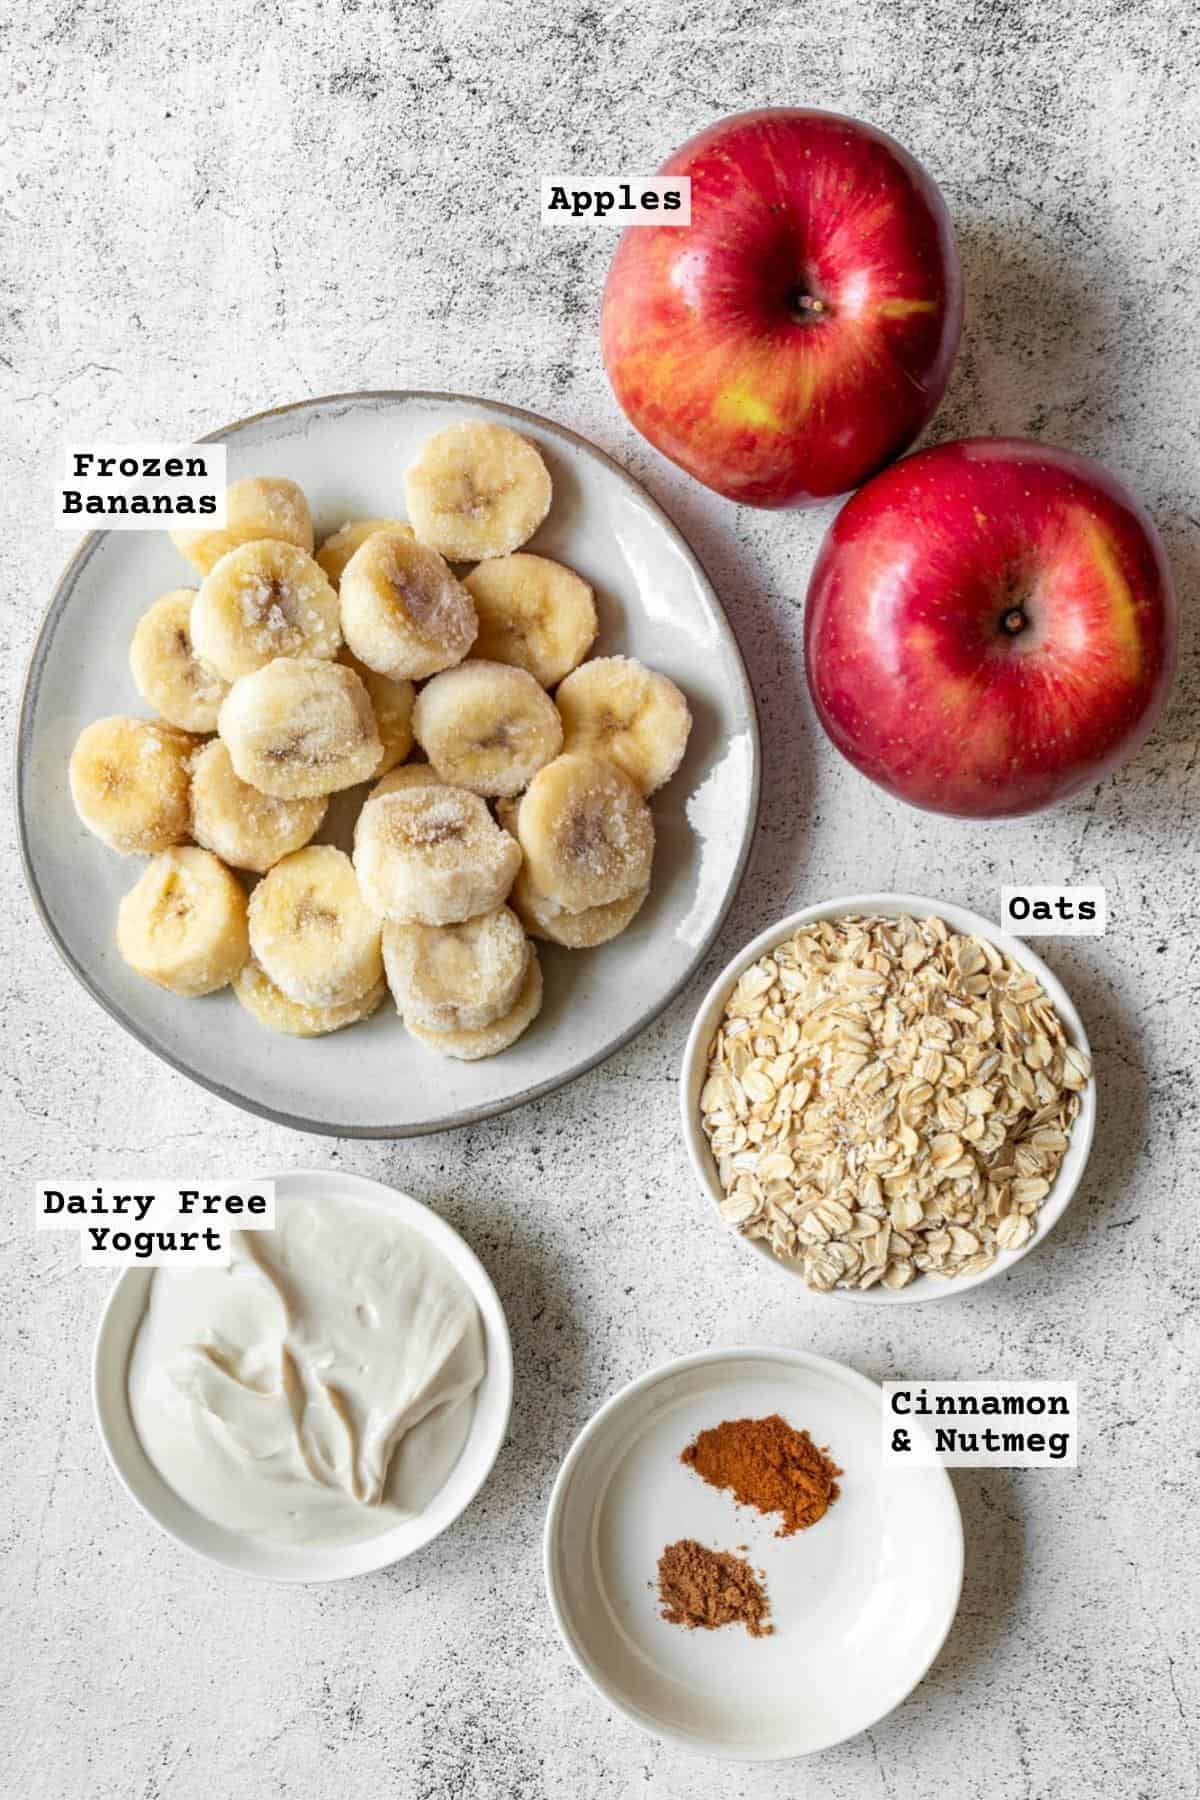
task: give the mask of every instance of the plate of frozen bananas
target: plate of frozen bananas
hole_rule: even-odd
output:
[[[343,1135],[404,1136],[472,1122],[553,1091],[625,1044],[664,1008],[701,962],[733,898],[748,855],[758,806],[759,748],[753,701],[735,640],[701,566],[671,522],[629,475],[578,436],[533,414],[482,400],[430,393],[367,393],[314,400],[259,415],[213,435],[228,448],[227,522],[219,529],[97,533],[84,541],[57,588],[30,663],[19,732],[19,824],[30,889],[57,948],[94,998],[150,1050],[229,1101],[298,1128]]]

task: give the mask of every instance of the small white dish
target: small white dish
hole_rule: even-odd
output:
[[[148,713],[129,674],[128,647],[138,617],[159,594],[198,579],[162,532],[98,532],[86,538],[58,584],[30,662],[18,731],[18,820],[26,871],[36,908],[65,962],[100,1005],[156,1056],[226,1100],[293,1128],[340,1136],[401,1137],[472,1123],[550,1093],[624,1046],[666,1007],[700,965],[736,893],[753,837],[759,794],[759,742],[753,698],[733,633],[696,555],[664,513],[625,471],[578,435],[530,412],[466,396],[384,391],[325,397],[259,414],[211,435],[228,447],[228,479],[269,472],[297,480],[310,499],[319,539],[348,519],[403,513],[403,473],[429,435],[455,421],[477,416],[506,423],[536,443],[553,475],[555,498],[548,518],[527,547],[577,568],[595,587],[601,626],[595,654],[626,653],[668,673],[687,694],[695,722],[683,765],[652,803],[658,835],[652,891],[633,925],[614,942],[585,954],[539,944],[546,986],[542,1014],[518,1043],[502,1055],[470,1064],[438,1056],[406,1033],[388,1000],[368,1023],[304,1041],[264,1030],[227,990],[200,1000],[182,1000],[138,978],[118,955],[113,938],[117,905],[144,865],[106,850],[78,821],[68,792],[68,761],[79,731],[98,716]],[[347,846],[363,791],[335,798],[319,839]]]
[[[945,1470],[884,1467],[881,1454],[882,1395],[878,1385],[842,1365],[803,1351],[748,1348],[689,1356],[642,1376],[605,1404],[576,1439],[555,1482],[545,1528],[544,1563],[550,1609],[567,1648],[581,1671],[609,1704],[652,1735],[711,1756],[761,1762],[812,1754],[866,1730],[901,1703],[933,1663],[954,1618],[962,1582],[963,1540],[957,1501]],[[680,1462],[680,1453],[698,1432],[731,1418],[767,1416],[775,1411],[812,1436],[842,1469],[841,1496],[817,1524],[784,1540],[773,1535],[778,1521],[738,1506]],[[752,1639],[741,1626],[691,1631],[662,1620],[656,1577],[658,1557],[669,1544],[688,1537],[744,1557],[765,1575],[773,1635]]]
[[[287,1171],[275,1176],[277,1216],[288,1205],[331,1197],[382,1208],[424,1237],[445,1259],[470,1289],[479,1310],[485,1339],[486,1373],[475,1397],[473,1417],[464,1447],[444,1486],[420,1515],[378,1536],[342,1545],[309,1547],[275,1544],[221,1527],[196,1512],[166,1482],[144,1452],[131,1416],[127,1380],[130,1358],[149,1295],[153,1268],[130,1268],[121,1272],[102,1314],[94,1348],[92,1392],[96,1423],[112,1468],[132,1500],[158,1527],[187,1549],[231,1570],[279,1582],[326,1582],[374,1572],[411,1555],[449,1527],[471,1502],[489,1475],[507,1431],[512,1399],[512,1351],[506,1319],[496,1290],[476,1255],[450,1226],[422,1203],[379,1183],[341,1171]]]
[[[713,1202],[715,1223],[730,1231],[718,1212],[723,1195],[716,1165],[701,1124],[699,1100],[706,1076],[709,1050],[729,995],[745,969],[793,935],[798,928],[822,919],[867,915],[941,917],[954,931],[983,938],[1037,976],[1066,1028],[1071,1043],[1091,1054],[1085,1028],[1066,990],[1051,969],[1024,943],[968,909],[918,896],[890,893],[869,893],[836,899],[800,910],[758,935],[731,961],[713,983],[700,1006],[684,1049],[680,1083],[681,1120],[689,1158],[700,1185]],[[833,1289],[832,1298],[878,1305],[904,1304],[955,1298],[1006,1271],[1045,1240],[1078,1189],[1089,1155],[1096,1123],[1096,1080],[1094,1075],[1080,1096],[1080,1108],[1060,1170],[1036,1217],[1034,1234],[1022,1249],[1000,1253],[991,1267],[977,1274],[943,1281],[920,1276],[904,1288]],[[731,1232],[743,1246],[785,1276],[803,1282],[802,1270],[775,1257],[761,1242]]]

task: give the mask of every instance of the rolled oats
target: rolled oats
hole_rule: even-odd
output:
[[[738,1230],[800,1266],[811,1288],[905,1286],[921,1273],[943,1278],[980,1272],[1003,1250],[1019,1249],[1033,1234],[1038,1209],[1058,1172],[1091,1070],[1088,1055],[1067,1041],[1061,1021],[1036,978],[986,941],[954,933],[941,919],[900,917],[827,920],[812,923],[742,974],[729,999],[713,1044],[699,1105],[725,1195],[721,1214]]]

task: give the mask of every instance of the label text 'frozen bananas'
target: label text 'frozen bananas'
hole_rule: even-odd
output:
[[[541,180],[541,215],[544,225],[572,220],[601,221],[608,217],[623,226],[688,226],[691,222],[691,177],[615,175],[605,177],[543,176]]]
[[[273,1230],[275,1219],[275,1182],[233,1183],[202,1182],[191,1186],[173,1181],[151,1181],[140,1177],[88,1183],[59,1179],[37,1184],[34,1221],[38,1230],[77,1230],[80,1237],[82,1266],[154,1265],[227,1266],[231,1258],[231,1231]]]
[[[55,528],[77,530],[93,522],[108,530],[155,530],[180,522],[219,529],[226,525],[226,449],[224,445],[68,445],[64,458],[64,483],[56,488]]]

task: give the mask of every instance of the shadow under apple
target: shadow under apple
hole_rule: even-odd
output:
[[[1032,437],[1090,454],[1102,453],[1104,427],[1120,401],[1121,333],[1127,327],[1118,283],[1097,287],[1075,264],[989,217],[969,215],[955,219],[965,285],[964,329],[959,355],[943,402],[921,444],[979,435]]]

